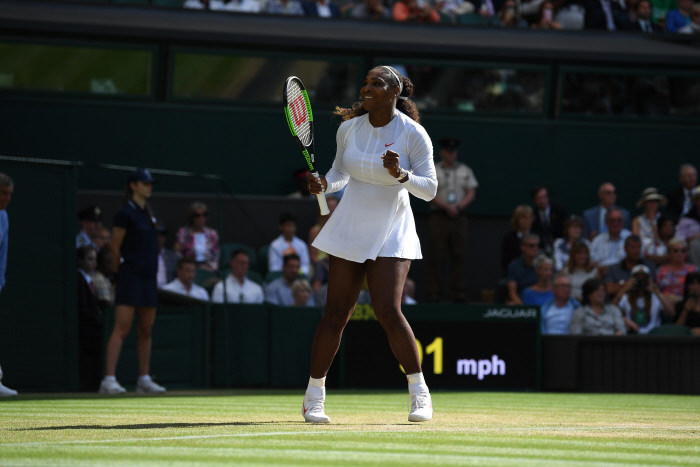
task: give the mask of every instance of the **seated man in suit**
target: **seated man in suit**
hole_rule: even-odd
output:
[[[692,164],[684,164],[680,166],[679,179],[680,185],[673,189],[668,191],[667,195],[668,203],[665,211],[672,216],[676,224],[681,217],[693,209],[692,192],[697,183],[697,170]]]
[[[329,0],[318,0],[314,1],[310,1],[302,2],[302,7],[306,16],[314,17],[331,18],[329,17],[337,18],[341,16],[341,12],[337,5],[336,5]]]
[[[534,207],[534,216],[531,231],[540,235],[541,242],[539,247],[550,255],[553,250],[553,244],[555,239],[563,237],[563,225],[567,215],[566,209],[560,206],[550,204],[548,189],[543,186],[536,186],[531,190],[530,194]]]
[[[663,32],[662,28],[651,20],[652,10],[652,6],[650,0],[639,0],[636,6],[636,20],[631,25],[631,30],[638,31],[645,33],[652,33]]]
[[[629,230],[631,227],[630,212],[615,205],[616,199],[616,191],[615,187],[612,183],[606,182],[599,187],[598,194],[600,201],[598,206],[585,210],[583,214],[584,222],[584,234],[590,241],[600,234],[607,232],[607,227],[605,221],[606,214],[609,210],[614,209],[621,211],[623,218],[623,227]]]
[[[629,26],[629,20],[626,14],[625,8],[622,4],[615,0],[589,0],[585,5],[585,10],[584,29],[593,29],[613,31],[623,29]]]

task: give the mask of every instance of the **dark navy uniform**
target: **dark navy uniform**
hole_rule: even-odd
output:
[[[158,236],[154,220],[147,209],[139,207],[134,201],[130,200],[122,206],[115,216],[113,226],[126,229],[121,249],[122,262],[119,268],[115,296],[115,304],[145,307],[157,307],[157,284],[156,280],[158,265]]]

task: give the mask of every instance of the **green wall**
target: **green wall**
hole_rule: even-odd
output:
[[[206,106],[55,99],[25,99],[7,96],[0,99],[0,124],[7,130],[0,144],[0,154],[79,160],[89,164],[108,163],[219,174],[224,178],[226,193],[258,195],[285,195],[296,190],[290,172],[303,165],[303,159],[288,133],[282,110],[275,107]],[[474,118],[425,113],[422,121],[435,143],[443,136],[456,135],[463,139],[459,158],[472,167],[480,184],[476,201],[471,210],[473,214],[509,215],[516,204],[527,202],[529,189],[536,184],[550,185],[555,201],[577,212],[597,203],[597,186],[608,179],[618,186],[619,203],[633,211],[635,202],[644,187],[655,186],[663,191],[677,184],[677,170],[681,163],[692,161],[697,129],[691,126],[599,120],[595,122],[506,118]],[[335,132],[339,122],[331,118],[329,109],[316,109],[317,161],[322,172],[329,170],[335,151]],[[123,174],[88,167],[78,170],[79,189],[122,189]],[[167,180],[158,190],[194,192],[216,191],[216,187],[203,180]],[[413,204],[417,210],[427,209],[427,204],[419,201]]]
[[[10,223],[6,283],[0,295],[0,361],[4,374],[3,383],[12,388],[20,390],[77,390],[77,337],[75,239],[74,222],[76,209],[75,196],[75,172],[73,168],[8,162],[0,159],[0,170],[14,178],[14,196],[7,210]]]

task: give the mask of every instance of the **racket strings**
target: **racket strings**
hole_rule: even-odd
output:
[[[311,124],[309,120],[305,102],[302,90],[296,82],[292,81],[287,89],[287,100],[290,112],[291,122],[302,144],[307,145],[311,142],[312,137],[311,130]]]

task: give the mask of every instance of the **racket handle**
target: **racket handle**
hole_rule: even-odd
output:
[[[319,203],[320,211],[321,215],[326,215],[330,213],[326,200],[325,195],[326,194],[320,193],[316,195]],[[311,174],[316,180],[320,179],[318,172],[319,171],[316,171]]]
[[[326,215],[330,213],[330,211],[327,204],[326,199],[324,194],[321,193],[316,195],[318,199],[320,210],[321,215]]]

